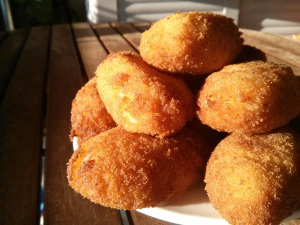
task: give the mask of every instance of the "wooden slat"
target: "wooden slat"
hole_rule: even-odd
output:
[[[31,30],[12,76],[11,81],[6,91],[0,110],[0,173],[0,179],[1,183],[0,192],[0,224],[37,224],[39,217],[39,183],[40,157],[42,134],[43,104],[44,96],[44,88],[48,46],[49,32],[49,27],[38,27]],[[17,40],[22,41],[24,37],[24,32],[18,35]]]
[[[76,42],[80,55],[82,61],[84,65],[85,70],[89,79],[90,79],[95,75],[94,73],[96,70],[98,65],[107,57],[107,53],[105,49],[101,44],[93,31],[88,23],[73,23],[72,28],[74,32]]]
[[[100,39],[109,52],[109,53],[113,53],[123,51],[136,51],[120,34],[107,23],[99,23],[95,24],[92,24],[92,26],[95,30]]]
[[[70,118],[71,104],[74,97],[79,88],[83,85],[84,81],[83,75],[81,72],[78,57],[75,49],[74,40],[72,39],[71,30],[68,25],[63,24],[53,26],[49,63],[48,100],[46,143],[45,166],[45,224],[57,225],[62,224],[100,224],[102,225],[121,224],[121,217],[118,211],[103,207],[92,203],[75,192],[68,184],[66,171],[67,167],[67,163],[72,153],[72,145],[69,139],[70,125]]]
[[[245,44],[251,45],[262,50],[262,51],[266,53],[270,60],[280,61],[290,66],[297,71],[300,67],[300,43],[291,39],[288,39],[271,34],[269,34],[242,29],[243,35],[244,41],[245,39]]]
[[[133,25],[135,27],[142,32],[146,31],[147,30],[151,27],[151,23],[147,22],[134,22]]]
[[[280,64],[285,64],[291,67],[295,75],[300,77],[300,65],[299,67],[294,65],[292,65],[285,61],[283,61],[280,59],[271,55],[266,54],[266,57],[267,61],[268,61]]]
[[[299,55],[300,49],[300,42],[294,40],[290,38],[274,34],[259,32],[259,31],[244,29],[240,29],[244,34],[245,32],[246,38],[257,39],[258,39],[261,41],[277,47],[278,48],[294,53],[297,55]]]
[[[130,44],[138,51],[139,51],[139,47],[141,38],[141,32],[134,27],[130,24],[125,22],[113,22],[112,25],[115,29],[117,29]]]
[[[259,46],[261,50],[265,51],[266,53],[274,56],[280,59],[296,66],[299,65],[300,57],[300,55],[285,49],[281,48],[278,46],[260,39],[257,39],[247,35],[247,33],[244,33],[243,37],[245,40],[245,44],[250,44],[255,46]],[[291,39],[290,42],[296,42]],[[286,40],[284,39],[282,38],[282,40]]]
[[[299,225],[300,223],[300,217],[299,219],[290,221],[288,222],[283,223],[282,225]]]
[[[10,79],[11,75],[16,63],[22,48],[28,32],[27,28],[23,30],[19,30],[11,32],[8,35],[3,41],[0,46],[0,103],[3,96],[6,87]]]
[[[171,225],[173,224],[165,221],[159,220],[157,219],[146,215],[133,210],[131,211],[130,211],[132,219],[134,223],[134,225]]]

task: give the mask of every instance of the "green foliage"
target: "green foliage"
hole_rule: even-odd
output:
[[[33,25],[43,25],[48,24],[51,22],[52,16],[52,5],[51,0],[28,0],[27,7],[27,14],[30,20],[30,23]],[[25,0],[21,0],[23,1]]]
[[[56,18],[58,15],[60,18],[62,13],[66,14],[64,10],[61,11],[63,12],[54,12],[57,10],[53,8],[52,0],[10,0],[10,4],[15,28],[21,28],[34,26],[45,25],[49,25],[58,22]],[[66,21],[61,21],[64,22]]]

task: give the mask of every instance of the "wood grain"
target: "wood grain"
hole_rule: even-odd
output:
[[[28,29],[24,29],[15,31],[9,33],[5,39],[1,42],[0,49],[0,103],[8,83],[11,77],[11,73],[12,73],[22,49],[23,46],[28,33]]]
[[[136,51],[120,34],[107,23],[98,23],[92,25],[101,41],[108,51],[109,53],[113,53],[123,51]]]
[[[14,71],[11,76],[11,80],[6,90],[0,110],[0,156],[0,179],[1,183],[0,194],[0,224],[37,224],[39,217],[39,199],[40,163],[42,132],[43,112],[44,90],[45,76],[47,57],[47,50],[49,35],[49,27],[38,27],[31,29],[29,35]],[[17,39],[22,43],[24,37],[23,34]],[[20,43],[15,45],[16,49],[20,48]],[[18,54],[14,51],[12,55]]]
[[[66,170],[68,161],[72,153],[72,145],[69,139],[71,103],[77,91],[84,83],[84,76],[81,71],[75,48],[74,42],[71,33],[71,28],[67,25],[54,25],[52,32],[52,36],[49,63],[48,101],[47,122],[47,135],[45,169],[45,224],[74,224],[78,225],[95,224],[109,225],[114,224],[122,224],[121,217],[118,211],[93,204],[89,200],[85,199],[80,195],[75,193],[73,189],[68,184]]]
[[[299,225],[300,223],[300,217],[299,219],[287,222],[280,224],[283,225]]]
[[[270,45],[276,46],[278,48],[276,49],[281,49],[285,50],[289,52],[296,53],[294,54],[299,55],[300,42],[287,37],[282,36],[274,34],[261,32],[253,30],[245,29],[240,29],[242,32],[246,34],[248,38],[245,39],[247,39],[251,37],[253,41],[253,39],[259,40]]]
[[[141,32],[134,27],[129,23],[121,22],[115,22],[111,24],[130,44],[134,47],[136,51],[139,51],[139,47],[141,38]]]
[[[88,78],[91,79],[94,75],[98,65],[106,58],[108,54],[104,47],[101,44],[99,40],[92,29],[88,23],[74,23],[73,22],[72,27],[74,33],[76,44]]]
[[[266,55],[267,60],[272,62],[285,64],[291,67],[296,75],[300,75],[300,42],[277,35],[264,33],[245,29],[240,29],[243,33],[242,37],[244,38],[244,43],[255,47],[263,51]]]
[[[143,32],[149,29],[150,28],[152,23],[146,22],[136,22],[132,23],[134,27],[135,27],[142,32]]]

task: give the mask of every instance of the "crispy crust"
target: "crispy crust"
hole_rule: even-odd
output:
[[[204,175],[207,153],[210,149],[204,140],[191,130],[184,129],[179,133],[172,137],[167,137],[163,139],[147,135],[128,132],[119,127],[117,127],[102,133],[86,141],[79,149],[75,151],[68,164],[68,178],[70,186],[82,195],[94,202],[109,207],[121,209],[136,209],[148,207],[152,207],[164,205],[176,199],[184,193],[188,187],[197,182]]]
[[[131,132],[143,133],[162,137],[174,134],[183,128],[187,121],[191,120],[195,114],[195,109],[194,96],[186,85],[182,80],[164,74],[150,67],[138,54],[131,52],[122,52],[118,53],[110,54],[104,62],[100,64],[96,71],[98,91],[109,112],[118,125]]]
[[[300,83],[289,67],[285,65],[281,65],[273,63],[260,61],[252,61],[244,63],[228,65],[221,70],[208,76],[204,84],[199,92],[197,103],[199,107],[197,111],[198,118],[204,123],[219,131],[231,132],[260,133],[271,131],[271,130],[285,125],[299,114],[300,108]]]
[[[177,74],[187,74],[200,75],[210,73],[220,69],[227,64],[232,63],[242,48],[243,40],[237,26],[234,24],[232,19],[218,14],[193,11],[195,12],[177,13],[162,19],[153,24],[150,29],[143,33],[140,44],[140,53],[144,60],[159,70]]]
[[[300,155],[299,136],[287,128],[283,128],[267,134],[248,135],[235,133],[230,135],[220,142],[212,154],[207,165],[205,179],[207,192],[211,203],[230,224],[243,224],[248,225],[253,224],[278,224],[295,210],[300,203]]]
[[[70,136],[72,140],[76,135],[79,145],[80,145],[87,140],[92,137],[102,132],[110,129],[116,126],[116,124],[106,109],[105,106],[100,97],[96,85],[96,78],[94,77],[83,86],[77,93],[72,103],[71,116],[71,132]]]

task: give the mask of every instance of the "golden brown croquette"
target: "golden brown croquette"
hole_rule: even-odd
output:
[[[102,132],[110,129],[116,126],[116,124],[106,109],[105,106],[100,97],[96,85],[96,78],[94,77],[83,86],[77,93],[72,103],[71,114],[71,132],[70,137],[72,138],[76,136],[79,145],[88,139]]]
[[[80,148],[75,151],[68,164],[68,178],[70,186],[77,192],[94,202],[109,207],[121,209],[137,209],[164,205],[178,198],[185,192],[187,188],[199,181],[200,178],[204,176],[204,172],[206,163],[207,145],[205,141],[197,134],[191,135],[192,130],[184,129],[172,137],[159,138],[148,135],[128,132],[119,127],[117,127],[102,133],[86,141]]]
[[[115,122],[129,132],[143,133],[153,135],[157,135],[161,137],[171,135],[182,129],[186,123],[194,117],[196,109],[195,107],[194,96],[188,87],[182,80],[169,76],[150,67],[137,53],[129,52],[122,52],[109,55],[107,59],[99,65],[96,72],[97,78],[97,84],[99,93],[108,111],[112,116]]]
[[[153,24],[149,30],[145,31],[142,35],[139,49],[140,53],[144,60],[159,70],[176,74],[186,74],[199,75],[211,73],[220,69],[227,64],[232,63],[242,48],[243,40],[237,26],[234,23],[232,19],[219,14],[193,11],[184,13],[178,12],[160,20]]]
[[[250,62],[228,65],[219,71],[209,75],[199,92],[197,103],[198,107],[197,114],[202,123],[206,124],[219,131],[232,132],[257,133],[267,132],[285,125],[299,114],[300,106],[300,82],[293,73],[290,67],[269,62],[257,61],[250,61]]]
[[[235,225],[257,225],[278,224],[285,218],[292,214],[300,204],[300,137],[294,132],[287,128],[281,128],[269,133],[263,134],[250,135],[234,133],[228,136],[220,142],[213,152],[207,165],[205,179],[207,192],[211,203],[228,222]]]

